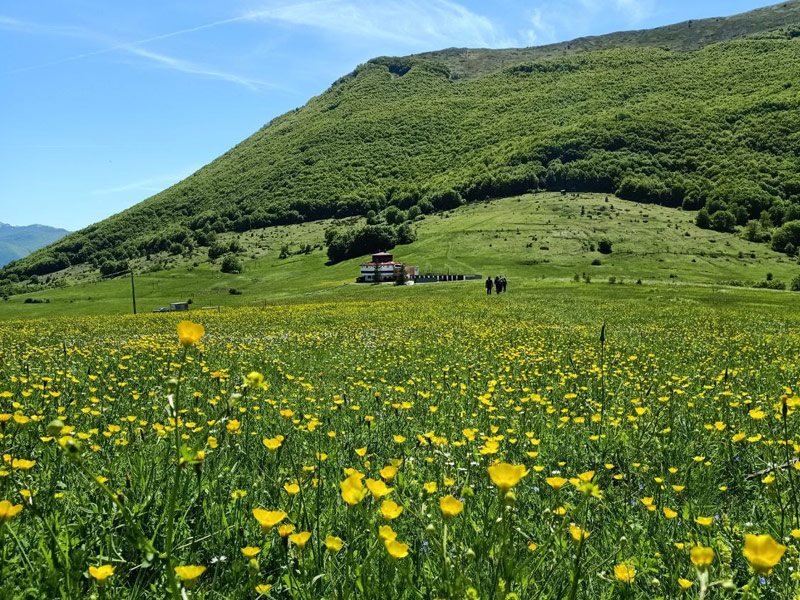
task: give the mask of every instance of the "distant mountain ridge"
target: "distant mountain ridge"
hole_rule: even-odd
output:
[[[448,66],[453,77],[475,77],[516,64],[579,53],[626,47],[657,47],[678,52],[694,51],[711,44],[731,40],[796,24],[800,18],[800,2],[792,0],[786,2],[727,17],[718,17],[688,21],[651,29],[624,31],[602,35],[581,37],[569,41],[527,48],[487,49],[452,48],[418,54],[413,56],[443,63]]]
[[[278,117],[188,178],[127,210],[77,232],[0,270],[0,281],[21,281],[84,264],[96,269],[158,254],[177,255],[212,245],[217,234],[285,224],[399,210],[403,216],[445,210],[488,198],[519,195],[531,190],[565,190],[615,194],[624,199],[694,209],[706,208],[715,227],[725,231],[758,219],[767,240],[773,228],[800,219],[800,0],[794,0],[732,17],[695,21],[649,30],[617,33],[535,48],[496,50],[451,49],[404,57],[380,57],[363,64],[302,107]],[[787,248],[800,248],[800,225],[795,239]]]
[[[37,250],[55,242],[67,235],[70,231],[38,224],[26,226],[13,226],[0,221],[0,266],[21,258]]]

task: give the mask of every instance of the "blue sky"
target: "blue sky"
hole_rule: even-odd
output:
[[[83,227],[124,209],[184,178],[258,129],[274,117],[301,105],[359,64],[379,55],[402,55],[448,47],[501,47],[538,45],[586,35],[657,26],[690,19],[732,14],[771,4],[774,0],[300,0],[138,0],[131,2],[100,0],[1,0],[0,13],[0,221],[18,225],[40,223],[72,229]]]

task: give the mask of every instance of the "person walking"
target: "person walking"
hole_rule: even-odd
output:
[[[503,292],[507,292],[507,280],[505,276],[504,275],[501,279],[501,281]]]
[[[486,279],[485,285],[487,293],[487,295],[491,295],[492,293],[493,282],[492,281],[491,276],[487,276],[487,281]]]
[[[494,280],[494,284],[495,288],[497,294],[501,294],[502,290],[500,278],[499,276],[496,276]]]

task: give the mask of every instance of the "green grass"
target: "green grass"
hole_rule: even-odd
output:
[[[185,315],[75,317],[0,322],[0,503],[19,512],[0,523],[0,598],[99,598],[107,600],[149,600],[187,597],[313,600],[531,599],[683,600],[700,598],[708,582],[707,600],[743,598],[747,582],[766,600],[793,597],[800,560],[800,498],[796,468],[781,468],[799,457],[793,441],[800,433],[798,312],[784,294],[719,288],[553,283],[515,287],[505,296],[488,298],[469,286],[346,288],[361,301],[318,302],[191,314],[206,330],[199,346],[181,349],[175,326]],[[768,535],[788,548],[761,583],[742,554],[748,535]],[[392,488],[382,500],[341,495],[347,468]],[[277,529],[260,528],[252,509],[284,511],[281,522],[310,537],[282,540]],[[489,473],[498,460],[527,471],[509,493],[500,493]],[[197,581],[171,584],[169,576],[179,564],[206,568]],[[708,571],[695,569],[689,549],[699,544],[715,551]],[[439,500],[451,495],[464,505],[461,513],[445,519]],[[404,509],[388,523],[381,502],[389,499]],[[115,574],[99,584],[89,569],[111,565]],[[388,524],[404,554],[378,537]],[[637,573],[628,584],[615,579],[615,566]],[[578,550],[571,524],[591,533]],[[325,550],[328,535],[342,539],[341,551]],[[241,553],[246,546],[261,549],[252,561]],[[556,477],[576,480],[555,491]],[[579,475],[593,483],[581,489]]]
[[[572,280],[575,274],[591,276],[593,288],[607,287],[610,276],[630,287],[640,278],[644,283],[676,286],[704,284],[724,285],[732,281],[764,281],[768,273],[788,285],[800,270],[795,262],[759,244],[750,243],[734,235],[701,230],[693,225],[693,213],[651,205],[643,205],[601,195],[583,194],[577,197],[545,193],[470,205],[446,213],[430,216],[417,223],[418,241],[393,250],[397,258],[421,267],[422,273],[453,273],[507,276],[512,293],[525,293]],[[415,289],[354,284],[362,258],[329,266],[324,251],[318,248],[309,255],[295,254],[283,260],[277,257],[284,243],[294,253],[307,244],[320,244],[329,221],[256,230],[240,236],[225,234],[222,240],[237,238],[243,246],[244,272],[238,275],[224,274],[200,252],[189,258],[176,259],[164,270],[147,274],[148,265],[159,260],[135,262],[137,306],[142,313],[192,297],[194,308],[220,305],[224,307],[282,302],[313,302],[385,298],[414,294],[481,293],[482,282],[432,284]],[[130,280],[126,277],[90,283],[74,283],[84,276],[95,282],[93,274],[77,269],[67,274],[68,287],[13,297],[0,305],[0,314],[3,318],[93,314],[123,314],[131,311]],[[610,256],[588,250],[604,237],[613,243]],[[50,304],[23,304],[27,297],[50,300]],[[229,295],[230,288],[242,291],[242,296]]]

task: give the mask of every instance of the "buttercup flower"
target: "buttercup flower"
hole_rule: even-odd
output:
[[[442,514],[446,517],[450,517],[455,516],[461,513],[463,509],[463,503],[451,495],[440,498],[440,507]]]
[[[185,319],[178,324],[177,329],[180,344],[186,348],[190,347],[198,343],[205,333],[204,327],[200,324],[196,324]]]
[[[523,465],[512,465],[508,463],[498,463],[488,468],[489,475],[494,484],[499,488],[501,492],[506,493],[518,483],[528,472]]]
[[[578,526],[572,522],[569,527],[570,534],[574,542],[578,544],[582,541],[587,539],[591,534],[587,531],[582,529]]]
[[[389,488],[383,480],[374,480],[368,478],[366,481],[366,485],[369,491],[372,495],[375,500],[378,500],[384,496],[392,492],[394,488]]]
[[[615,566],[614,571],[615,578],[619,581],[623,583],[629,584],[633,582],[636,574],[636,569],[632,564],[628,563],[623,563]]]
[[[403,507],[399,505],[395,502],[391,500],[385,500],[381,505],[381,512],[385,520],[388,521],[392,520],[400,516],[403,511]]]
[[[261,526],[263,531],[267,532],[283,520],[289,515],[283,511],[269,511],[259,508],[254,508],[252,512],[254,516]]]
[[[699,569],[705,569],[713,563],[714,553],[712,548],[702,546],[701,544],[692,548],[690,554],[691,562]]]
[[[552,488],[557,491],[561,489],[567,482],[567,479],[560,477],[547,477],[545,481]]]
[[[343,542],[340,537],[328,535],[325,540],[326,549],[332,552],[337,552],[341,550],[343,546]]]
[[[369,491],[364,488],[361,478],[356,472],[340,483],[342,497],[346,503],[352,506],[359,504]]]
[[[0,501],[0,521],[7,522],[9,521],[21,511],[23,507],[21,504],[13,505],[8,500]]]
[[[289,538],[290,542],[300,548],[304,548],[311,536],[311,532],[303,531],[290,535]]]
[[[745,537],[745,543],[743,553],[746,558],[755,572],[764,575],[770,573],[773,567],[778,564],[787,548],[785,546],[778,543],[768,534],[758,535],[747,534]]]
[[[190,565],[184,566],[176,566],[174,569],[176,574],[184,581],[193,581],[202,575],[206,570],[206,566]]]
[[[385,541],[385,546],[390,556],[395,559],[400,559],[405,557],[408,555],[409,547],[407,544],[401,543],[394,539]]]
[[[100,582],[105,581],[109,577],[113,575],[115,571],[115,567],[109,564],[105,564],[98,567],[92,566],[89,567],[89,574],[96,580]]]

